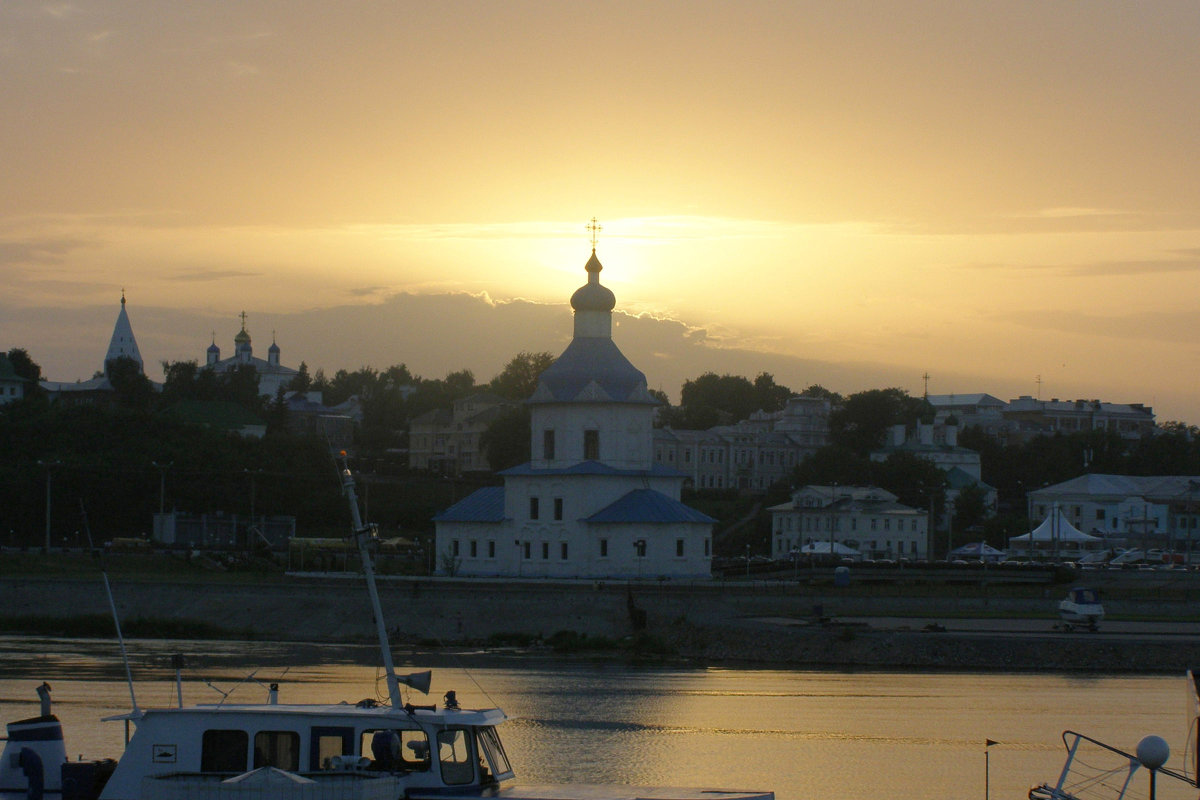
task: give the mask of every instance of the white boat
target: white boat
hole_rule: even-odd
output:
[[[0,762],[0,800],[278,800],[446,800],[484,796],[526,800],[654,800],[774,800],[774,792],[583,784],[519,786],[497,729],[508,717],[498,708],[470,710],[460,708],[454,692],[447,692],[441,706],[402,704],[400,685],[427,692],[431,683],[428,671],[400,677],[394,670],[366,542],[373,530],[360,522],[351,474],[345,469],[343,476],[374,614],[388,689],[388,701],[329,705],[280,703],[278,687],[272,683],[264,703],[252,704],[221,703],[183,707],[181,687],[179,707],[139,709],[134,699],[132,711],[106,719],[132,725],[134,731],[118,761],[67,761],[61,723],[51,712],[49,686],[38,687],[42,700],[41,715],[7,724],[8,736]]]
[[[1059,603],[1059,613],[1063,623],[1068,631],[1076,627],[1085,627],[1093,631],[1097,630],[1099,622],[1103,619],[1105,612],[1096,590],[1084,587],[1074,587],[1069,592],[1066,598]]]

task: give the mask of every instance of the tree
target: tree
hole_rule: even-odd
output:
[[[554,356],[548,352],[533,353],[522,351],[511,359],[499,374],[492,378],[488,386],[489,390],[502,397],[513,400],[527,400],[535,392],[541,373],[555,361]]]
[[[108,379],[117,395],[119,404],[126,408],[141,410],[149,410],[154,402],[154,390],[148,378],[143,374],[140,364],[128,356],[122,356],[106,362],[105,366]]]
[[[753,385],[756,410],[771,412],[782,410],[793,393],[788,387],[776,384],[772,375],[766,372],[762,372],[755,379]]]
[[[38,384],[42,379],[41,366],[32,360],[25,348],[12,348],[6,354],[15,374],[20,377],[32,382],[32,388],[37,388]]]
[[[882,446],[886,432],[890,426],[901,424],[911,426],[920,420],[926,411],[927,402],[919,398],[912,398],[902,388],[868,390],[850,395],[841,405],[832,412],[829,419],[831,440],[864,456]]]
[[[491,470],[496,471],[507,469],[528,462],[530,458],[531,416],[527,406],[524,405],[504,410],[491,422],[480,437],[480,449],[484,452]]]
[[[977,484],[973,484],[960,490],[954,501],[954,525],[957,530],[965,530],[981,523],[986,515],[986,491]]]
[[[286,391],[292,391],[307,392],[312,383],[312,379],[309,374],[306,362],[302,361],[299,366],[297,373],[286,386]]]
[[[908,452],[898,452],[890,455],[883,462],[872,462],[872,483],[896,495],[900,503],[917,509],[929,510],[932,502],[935,513],[943,507],[946,484],[945,473],[930,461]]]
[[[829,400],[832,405],[837,406],[845,399],[839,394],[827,389],[819,384],[813,384],[808,387],[798,394],[800,397],[821,398]]]

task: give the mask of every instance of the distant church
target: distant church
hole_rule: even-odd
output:
[[[612,312],[616,302],[613,292],[598,282],[602,266],[596,255],[594,236],[592,254],[586,265],[587,281],[570,299],[574,314],[574,337],[568,347],[542,375],[530,400],[532,461],[502,472],[504,486],[480,489],[435,517],[438,572],[469,576],[499,576],[589,578],[710,578],[712,518],[680,502],[685,474],[653,462],[652,427],[657,402],[649,393],[645,376],[630,363],[612,340]]]
[[[268,350],[268,359],[264,360],[253,356],[251,336],[246,329],[246,313],[241,312],[241,328],[234,338],[234,356],[221,360],[220,349],[216,344],[214,334],[212,343],[206,351],[206,367],[218,373],[227,373],[241,366],[254,366],[258,377],[258,388],[260,396],[275,397],[279,389],[287,386],[299,371],[280,364],[280,349],[274,338]]]
[[[61,382],[42,380],[41,385],[52,400],[80,403],[104,402],[115,396],[115,390],[110,380],[110,372],[113,362],[121,358],[127,358],[135,363],[140,374],[144,374],[144,363],[138,347],[126,309],[126,297],[122,290],[120,307],[108,348],[103,361],[103,370],[87,381]],[[158,389],[162,387],[151,380],[151,385]]]

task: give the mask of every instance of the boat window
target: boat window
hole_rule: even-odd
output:
[[[478,744],[486,759],[486,764],[490,765],[491,775],[496,779],[504,779],[512,776],[512,768],[508,760],[497,731],[493,726],[478,729]]]
[[[202,737],[201,772],[226,772],[241,773],[246,771],[249,740],[248,733],[240,730],[205,730]]]
[[[449,785],[470,783],[474,777],[469,742],[466,730],[456,728],[439,731],[437,737],[441,772],[443,781]]]
[[[298,733],[289,731],[261,731],[255,734],[254,743],[254,769],[270,766],[289,771],[297,771],[299,767],[299,758],[300,738]]]
[[[372,759],[374,769],[394,771],[427,771],[431,768],[430,749],[428,738],[424,731],[411,729],[370,729],[363,732],[361,743],[361,754]]]
[[[331,769],[331,759],[337,756],[346,755],[353,755],[355,745],[353,728],[330,727],[315,727],[311,729],[309,767],[310,771]]]

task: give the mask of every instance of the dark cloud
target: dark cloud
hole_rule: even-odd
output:
[[[166,276],[167,280],[179,282],[205,282],[218,281],[237,278],[258,277],[263,273],[240,270],[199,270],[190,272],[178,273],[172,276]]]
[[[92,245],[94,242],[77,237],[64,236],[39,239],[0,241],[0,263],[13,265],[54,264],[62,263],[68,254],[78,249]]]

